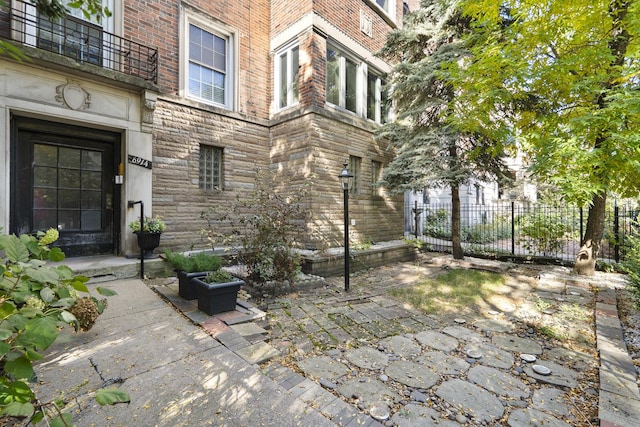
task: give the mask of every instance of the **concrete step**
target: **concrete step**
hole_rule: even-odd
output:
[[[48,264],[53,266],[58,265],[64,265],[68,266],[78,275],[83,275],[91,278],[90,283],[104,282],[121,279],[136,278],[140,278],[140,271],[141,263],[139,259],[128,258],[124,257],[109,255],[102,256],[80,257],[67,258],[61,262]],[[162,258],[144,259],[144,272],[146,277],[159,277],[175,275],[169,266]]]

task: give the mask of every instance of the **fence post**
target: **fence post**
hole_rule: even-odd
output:
[[[415,237],[417,240],[418,236],[419,218],[418,208],[418,204],[417,200],[413,202],[415,203],[414,213],[415,231]]]
[[[619,240],[619,209],[617,204],[617,200],[614,200],[614,239],[615,243],[614,248],[614,258],[616,262],[620,262],[619,247],[620,249]]]
[[[511,202],[511,249],[512,255],[515,255],[515,202],[513,199]]]

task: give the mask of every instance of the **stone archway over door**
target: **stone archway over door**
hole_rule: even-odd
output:
[[[114,184],[114,176],[117,172],[120,155],[120,134],[39,120],[14,117],[12,121],[12,139],[11,152],[12,158],[10,231],[17,234],[32,233],[52,227],[59,229],[60,237],[55,246],[60,246],[67,256],[87,256],[119,253],[119,238],[120,186]]]

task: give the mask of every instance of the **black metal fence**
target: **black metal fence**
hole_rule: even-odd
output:
[[[461,210],[461,239],[464,252],[470,255],[496,257],[515,257],[536,260],[552,260],[565,263],[573,263],[579,252],[586,225],[588,210],[584,208],[566,205],[555,206],[511,201],[489,205],[462,205]],[[405,205],[405,235],[420,240],[433,250],[444,251],[451,251],[451,204],[420,204],[415,202]],[[630,234],[638,232],[638,216],[640,208],[617,204],[606,209],[605,227],[601,250],[598,259],[608,262],[623,262]]]
[[[8,6],[0,6],[0,38],[16,41],[24,45],[55,53],[75,60],[81,63],[87,63],[141,78],[156,83],[158,71],[158,52],[156,48],[149,47],[102,30],[101,26],[70,16],[64,18],[52,19],[39,15],[31,3],[15,1]]]

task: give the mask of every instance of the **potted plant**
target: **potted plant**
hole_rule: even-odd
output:
[[[229,273],[223,270],[218,270],[203,276],[192,279],[196,287],[198,303],[198,309],[209,315],[236,310],[236,305],[238,292],[244,283],[244,281],[234,277]]]
[[[191,255],[185,255],[181,253],[174,253],[165,249],[165,255],[167,262],[169,262],[175,271],[179,280],[179,295],[188,300],[192,300],[197,298],[195,286],[192,282],[193,278],[206,276],[208,273],[219,270],[222,264],[221,257],[205,252],[201,252]]]
[[[136,219],[128,224],[133,233],[137,235],[138,244],[141,250],[144,251],[144,259],[153,257],[153,250],[159,246],[161,233],[165,230],[166,225],[159,215],[154,216],[156,217],[145,217],[141,225],[140,219]]]

